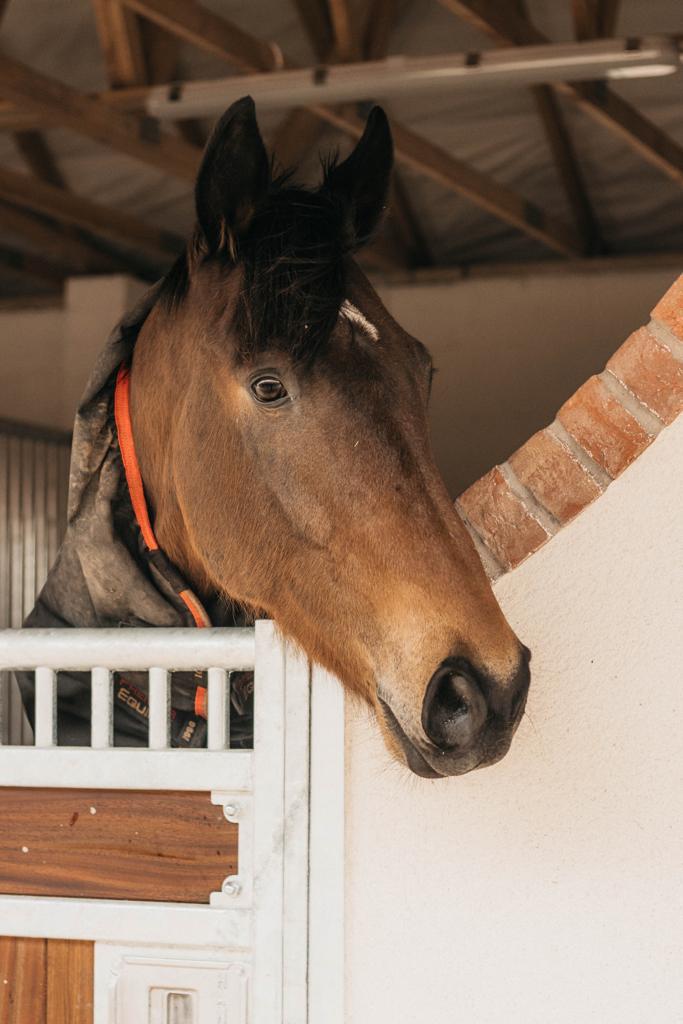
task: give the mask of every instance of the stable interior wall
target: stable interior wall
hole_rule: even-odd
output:
[[[650,309],[681,269],[675,264],[663,264],[622,267],[557,264],[485,273],[471,278],[440,274],[437,278],[398,282],[380,278],[376,283],[381,296],[396,320],[430,347],[437,368],[431,402],[432,433],[437,458],[452,496],[456,495],[553,418],[556,409],[593,373],[598,371],[634,325],[646,321]],[[77,403],[96,355],[113,325],[145,287],[131,278],[118,275],[69,280],[62,307],[24,311],[0,309],[0,417],[65,429],[71,428]]]
[[[430,348],[437,371],[433,383],[430,411],[434,452],[453,498],[554,418],[556,410],[588,377],[599,371],[636,324],[647,322],[651,308],[680,272],[680,264],[608,269],[599,265],[565,266],[558,263],[553,271],[550,264],[477,277],[395,284],[379,282],[378,291],[396,321]]]
[[[681,849],[683,845],[683,746],[681,681],[683,600],[680,529],[683,484],[683,420],[680,415],[598,499],[522,565],[496,582],[496,594],[513,628],[533,652],[529,706],[508,755],[498,765],[455,779],[423,781],[389,761],[374,724],[356,711],[347,713],[346,826],[346,1024],[441,1021],[475,1024],[678,1023],[683,1003],[680,920]]]
[[[67,281],[62,302],[36,309],[0,308],[0,418],[70,432],[79,400],[97,355],[113,326],[144,290],[145,285],[125,274],[97,277],[73,278]]]

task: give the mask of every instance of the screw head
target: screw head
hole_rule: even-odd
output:
[[[224,805],[224,815],[228,821],[237,818],[239,814],[240,810],[239,804],[232,803]]]
[[[222,884],[222,891],[226,896],[235,897],[239,895],[242,887],[238,879],[232,876],[225,878]]]

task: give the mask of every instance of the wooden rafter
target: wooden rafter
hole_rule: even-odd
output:
[[[393,225],[404,254],[404,260],[408,266],[415,268],[430,266],[433,262],[428,243],[400,172],[397,168],[393,173],[392,190],[389,207]],[[363,56],[365,60],[381,60],[387,56],[390,38],[399,12],[397,0],[373,0],[368,13],[363,42]]]
[[[41,257],[12,249],[2,244],[0,248],[0,270],[11,277],[19,278],[52,290],[60,289],[65,277],[65,271]]]
[[[363,42],[363,52],[365,60],[382,60],[387,55],[390,36],[395,24],[398,14],[398,0],[374,0],[370,7],[367,18]]]
[[[582,243],[584,254],[594,253],[602,248],[598,221],[589,198],[582,171],[562,112],[559,106],[557,96],[549,86],[541,85],[532,88],[532,93],[558,173]]]
[[[327,0],[333,35],[335,53],[338,62],[342,63],[357,59],[359,55],[359,47],[348,0]]]
[[[136,13],[122,4],[120,0],[91,0],[110,86],[115,90],[125,87],[146,86],[173,81],[179,78],[179,39],[156,25],[139,17]],[[192,120],[183,120],[175,123],[174,128],[186,142],[195,147],[203,146],[205,139],[199,123]]]
[[[603,83],[562,82],[553,84],[552,88],[568,97],[593,119],[620,137],[645,159],[683,186],[683,148],[665,133]],[[549,39],[516,10],[495,0],[438,0],[442,5],[501,45],[532,45],[549,43]]]
[[[33,70],[26,65],[4,55],[0,60],[0,93],[18,106],[43,118],[52,125],[66,128],[164,171],[190,181],[194,181],[199,159],[199,151],[182,140],[159,132],[157,124],[148,118],[116,110],[100,100],[83,94],[56,80]]]
[[[270,141],[270,147],[276,158],[278,164],[283,168],[295,168],[299,163],[303,155],[315,147],[319,141],[322,131],[323,125],[321,121],[310,109],[300,107],[292,110],[287,114],[277,127]]]
[[[501,220],[563,255],[579,255],[581,248],[578,237],[571,226],[546,213],[533,203],[474,168],[453,156],[403,125],[392,122],[395,150],[398,161],[429,178],[446,189],[462,196]],[[365,120],[325,107],[314,107],[320,117],[355,138],[359,138],[364,128]]]
[[[109,83],[114,88],[129,86],[142,85],[147,82],[147,68],[137,16],[117,0],[91,0],[98,34]]]
[[[97,243],[83,237],[74,230],[66,233],[59,223],[46,220],[14,205],[0,201],[0,227],[37,249],[54,263],[64,267],[66,273],[73,274],[122,272],[130,269],[130,261],[112,255],[102,250]]]
[[[31,177],[0,168],[0,199],[54,219],[61,223],[72,224],[124,246],[136,248],[167,264],[182,250],[183,240],[170,233],[149,225],[122,211],[112,209],[54,187]]]
[[[547,214],[536,205],[476,169],[452,156],[444,150],[398,123],[392,122],[397,160],[436,181],[448,190],[465,197],[494,216],[563,255],[578,255],[581,250],[580,240],[572,227]],[[206,36],[196,30],[205,10],[197,5],[189,8],[175,0],[124,0],[140,13],[151,18],[187,39],[187,11],[192,9],[194,30],[192,42],[209,52],[219,54],[228,62],[234,63],[234,53],[217,46],[217,32],[207,30]],[[320,118],[356,139],[362,133],[364,121],[354,115],[327,107],[317,106],[312,108]],[[211,29],[216,28],[216,19],[222,21],[218,15],[211,14]],[[294,66],[283,59],[284,66]],[[252,65],[249,70],[259,70]]]
[[[317,60],[321,62],[327,61],[332,50],[333,40],[332,27],[329,15],[329,8],[325,0],[294,0],[294,5],[297,11],[300,21],[306,32]]]
[[[614,34],[619,6],[619,0],[571,0],[576,36],[580,40],[609,37]]]
[[[66,188],[66,182],[57,164],[53,154],[44,137],[41,133],[34,131],[22,131],[14,133],[13,137],[18,150],[29,168],[35,176],[48,183],[60,188]]]
[[[395,171],[393,178],[390,206],[395,226],[401,237],[402,244],[406,252],[406,263],[413,268],[422,268],[434,265],[428,241],[410,198],[403,177]]]
[[[199,5],[182,0],[122,0],[127,7],[187,42],[224,59],[242,71],[272,70],[280,64],[279,48],[272,43],[264,42],[250,35],[228,20]]]
[[[603,246],[597,218],[591,203],[577,153],[556,94],[548,84],[532,87],[531,91],[564,194],[582,243],[584,254],[599,252]],[[526,0],[509,0],[514,6],[515,13],[528,18]]]

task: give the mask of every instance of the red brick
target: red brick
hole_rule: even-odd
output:
[[[683,274],[673,284],[652,311],[652,317],[667,327],[679,340],[683,341]]]
[[[510,457],[509,463],[520,482],[530,490],[540,503],[562,523],[569,521],[601,494],[601,487],[576,459],[570,450],[548,431],[544,430],[537,433]]]
[[[593,459],[614,479],[651,443],[652,437],[606,388],[599,378],[592,377],[562,406],[558,414],[559,421]]]
[[[629,337],[608,362],[607,367],[640,401],[667,423],[671,423],[683,409],[683,364],[643,326]]]
[[[544,543],[549,536],[545,529],[527,510],[521,501],[510,489],[499,468],[495,467],[475,483],[459,498],[459,503],[466,516],[502,565],[509,569],[513,568]]]

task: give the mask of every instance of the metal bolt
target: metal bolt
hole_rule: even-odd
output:
[[[230,876],[224,880],[221,887],[224,894],[234,898],[239,895],[242,888],[241,884],[237,878]]]
[[[229,820],[239,817],[240,808],[238,804],[225,804],[224,807],[224,816]]]

